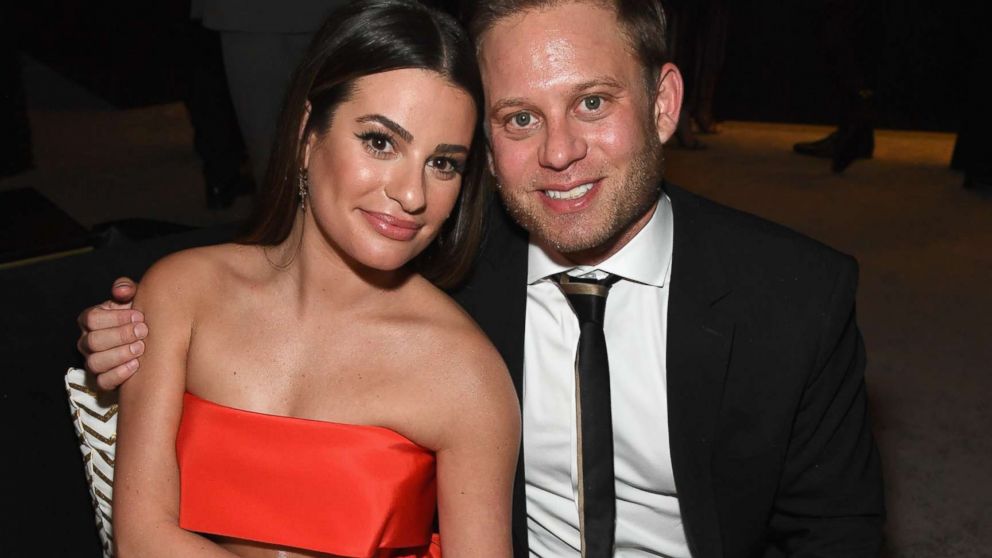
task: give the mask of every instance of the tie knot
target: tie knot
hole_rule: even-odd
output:
[[[609,274],[604,278],[598,280],[572,277],[563,272],[555,277],[560,289],[565,296],[581,324],[589,322],[603,324],[605,312],[606,300],[611,286],[618,281],[621,277]]]

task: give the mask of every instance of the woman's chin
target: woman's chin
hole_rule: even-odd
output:
[[[405,271],[407,266],[416,256],[420,252],[412,253],[405,251],[400,252],[391,250],[374,250],[352,255],[355,262],[372,272],[384,273],[385,274]]]

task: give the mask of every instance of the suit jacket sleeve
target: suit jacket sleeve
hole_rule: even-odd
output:
[[[837,279],[828,306],[823,312],[822,334],[812,372],[806,383],[795,417],[778,492],[769,526],[777,545],[790,556],[855,558],[879,555],[882,540],[881,527],[884,516],[883,492],[878,453],[873,440],[869,422],[864,374],[866,359],[864,345],[855,320],[855,295],[857,280],[857,264],[848,257]]]

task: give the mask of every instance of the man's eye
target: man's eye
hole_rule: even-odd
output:
[[[529,125],[532,121],[532,117],[529,113],[525,112],[521,112],[516,114],[512,117],[512,121],[515,126],[521,127],[525,127]]]
[[[582,100],[583,108],[587,110],[593,111],[597,110],[601,107],[602,103],[602,97],[596,96],[590,96],[586,97]]]

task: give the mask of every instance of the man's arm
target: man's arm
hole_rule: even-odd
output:
[[[771,533],[788,556],[833,557],[843,558],[878,557],[882,541],[881,529],[884,517],[883,490],[878,452],[873,439],[869,422],[864,374],[866,361],[864,345],[855,321],[855,295],[857,280],[857,264],[849,259],[839,277],[827,309],[815,368],[807,383],[795,419],[778,495],[770,522]]]
[[[84,356],[87,370],[96,375],[98,385],[105,390],[115,389],[138,370],[138,359],[144,352],[144,339],[148,333],[143,313],[132,308],[132,301],[137,291],[137,286],[130,278],[119,278],[114,283],[112,290],[112,299],[84,310],[78,317],[78,322],[81,332],[77,347]]]

